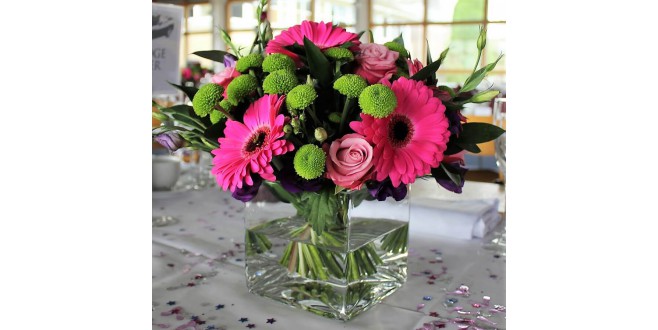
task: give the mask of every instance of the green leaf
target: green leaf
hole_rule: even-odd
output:
[[[224,137],[224,130],[226,126],[226,119],[223,119],[218,122],[214,124],[207,128],[204,132],[204,136],[208,138],[209,140],[217,142],[217,138]]]
[[[357,40],[359,40],[366,31],[361,31],[361,32],[356,35],[358,35]]]
[[[437,61],[433,62],[419,71],[410,78],[419,81],[427,79],[429,77],[435,76],[436,72],[439,68],[446,56],[449,49],[449,48],[443,51],[439,59]]]
[[[181,104],[166,108],[161,108],[160,111],[164,113],[170,113],[168,114],[174,113],[178,113],[189,114],[189,110],[193,109],[192,107],[187,105]]]
[[[495,61],[476,71],[470,76],[465,80],[464,86],[460,90],[460,92],[467,92],[472,90],[476,88],[488,73],[494,69],[496,65],[503,55],[501,54],[496,61]]]
[[[430,50],[430,47],[429,42],[426,38],[427,48],[426,59],[426,63],[431,63],[433,62]],[[436,72],[434,72],[430,77],[432,81],[435,81],[436,79]]]
[[[169,84],[184,92],[188,97],[191,100],[193,100],[194,96],[198,90],[197,88],[193,87],[188,87],[175,84],[169,82]]]
[[[192,54],[217,62],[223,63],[224,57],[226,55],[231,53],[229,53],[224,51],[216,50],[210,50],[206,51],[197,51],[192,53]]]
[[[457,142],[457,145],[466,150],[476,154],[481,152],[481,149],[475,144],[463,143]]]
[[[404,47],[405,45],[404,46],[404,41],[402,35],[402,33],[400,33],[400,35],[394,39],[392,41],[401,45]]]
[[[506,132],[498,126],[487,123],[473,122],[471,123],[466,123],[462,125],[463,129],[457,140],[460,146],[463,144],[477,144],[487,142],[495,139]],[[466,149],[470,151],[469,149],[465,148]]]
[[[440,169],[442,169],[450,179],[452,181],[457,185],[460,186],[462,183],[462,178],[459,174],[451,172],[442,162],[440,165]],[[432,174],[436,179],[437,175],[435,175],[435,170],[438,170],[438,168],[436,169],[432,169]]]
[[[329,87],[331,83],[332,79],[332,69],[328,60],[317,46],[311,42],[308,38],[304,37],[304,46],[307,56],[310,72],[313,77],[318,80],[319,84],[324,87]]]
[[[487,90],[489,91],[484,91],[477,94],[470,98],[468,102],[477,103],[481,103],[488,102],[499,94],[499,91],[491,90]]]
[[[188,129],[183,127],[177,126],[158,126],[160,127],[153,128],[152,131],[152,135],[159,135],[166,132],[173,131],[187,131]]]
[[[327,223],[332,223],[338,215],[338,201],[336,196],[331,189],[323,189],[317,193],[309,192],[303,192],[301,198],[302,211],[307,220],[312,226],[317,235],[321,235],[325,228]]]
[[[372,30],[368,30],[369,34],[369,43],[374,43],[374,36]]]
[[[456,96],[454,91],[452,88],[443,85],[438,87],[439,90],[447,92],[452,97],[450,98],[454,98]]]
[[[285,203],[291,203],[295,205],[299,203],[298,198],[294,195],[286,190],[278,183],[267,181],[264,180],[264,183],[277,198],[281,201]]]
[[[340,192],[345,190],[347,188],[339,186],[337,186],[339,185],[335,186],[335,189],[334,194],[338,194]]]

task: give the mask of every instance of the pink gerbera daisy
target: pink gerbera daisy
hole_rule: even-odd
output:
[[[267,54],[276,53],[284,54],[292,58],[299,64],[301,64],[299,56],[288,50],[284,47],[293,45],[296,43],[302,46],[304,45],[303,41],[305,37],[322,50],[339,46],[348,42],[352,43],[350,50],[357,51],[357,46],[362,43],[358,40],[358,35],[347,31],[343,28],[339,27],[334,27],[332,22],[319,22],[304,21],[299,25],[295,25],[288,29],[283,31],[276,37],[267,44],[266,51]]]
[[[244,182],[249,186],[254,185],[250,173],[259,174],[263,179],[271,181],[276,180],[270,163],[274,155],[281,155],[294,150],[293,144],[286,140],[278,140],[283,137],[284,115],[278,113],[285,97],[274,95],[265,95],[252,104],[246,111],[243,119],[244,124],[238,121],[228,120],[224,131],[225,137],[218,139],[220,147],[212,151],[214,155],[212,173],[216,176],[218,184],[224,191],[228,189],[233,192],[236,188],[242,188]]]
[[[396,96],[398,104],[393,113],[384,118],[378,119],[366,114],[361,114],[362,121],[354,121],[350,123],[350,127],[359,134],[365,136],[366,140],[374,145],[373,156],[373,162],[375,166],[375,177],[376,181],[383,181],[388,175],[394,187],[398,186],[402,183],[406,184],[413,183],[416,177],[429,174],[432,167],[437,167],[443,158],[443,154],[450,136],[449,123],[444,113],[446,108],[438,98],[434,97],[432,91],[422,82],[401,77],[392,84],[391,88]]]

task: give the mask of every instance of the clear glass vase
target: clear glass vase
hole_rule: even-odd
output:
[[[246,203],[245,221],[246,263],[247,286],[250,292],[330,318],[348,320],[378,303],[397,289],[406,281],[409,213],[410,208],[408,197],[398,202],[390,197],[385,201],[372,200],[366,189],[353,192],[322,191],[315,193],[290,194],[280,188],[263,185],[255,199]]]

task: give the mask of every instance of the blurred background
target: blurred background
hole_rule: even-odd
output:
[[[382,44],[395,38],[401,34],[412,58],[417,58],[425,65],[428,46],[435,60],[444,49],[451,47],[448,55],[437,75],[440,84],[458,88],[472,71],[477,57],[476,42],[480,27],[487,28],[487,44],[481,60],[481,66],[493,61],[501,54],[506,54],[506,0],[271,0],[266,14],[272,25],[274,36],[278,35],[281,31],[304,20],[332,22],[356,33],[369,30],[373,32],[375,42]],[[192,54],[193,52],[213,49],[227,50],[220,34],[220,28],[226,29],[237,47],[250,45],[254,39],[257,22],[256,11],[257,1],[249,0],[156,0],[152,2],[181,6],[184,12],[181,31],[179,64],[181,84],[198,87],[210,81],[213,74],[223,70],[223,65]],[[470,154],[465,157],[470,170],[470,179],[489,181],[496,180],[498,170],[495,159],[493,142],[478,146],[483,150],[479,155]],[[505,97],[506,58],[504,56],[478,89],[492,88],[501,91],[500,97]],[[462,113],[469,118],[469,122],[492,122],[493,101],[489,104],[479,104],[466,108]],[[159,103],[168,104],[185,101],[183,95],[177,97],[165,96],[156,97]],[[363,34],[361,41],[367,42],[368,34]]]

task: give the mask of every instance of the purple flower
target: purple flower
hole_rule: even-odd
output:
[[[307,180],[302,178],[294,172],[294,168],[291,164],[291,166],[286,166],[277,174],[277,178],[278,178],[283,188],[287,191],[291,193],[298,193],[304,191],[314,192],[319,191],[322,187],[322,179]]]
[[[445,114],[449,122],[449,131],[451,132],[451,136],[454,136],[458,137],[463,130],[462,126],[462,122],[466,122],[467,118],[463,116],[459,110],[445,110]]]
[[[383,202],[389,196],[393,197],[397,202],[405,198],[407,194],[407,185],[402,183],[397,187],[393,187],[391,180],[388,177],[385,181],[381,182],[376,181],[372,180],[366,182],[366,185],[370,194],[378,200]]]
[[[171,131],[160,134],[154,138],[160,144],[166,148],[171,152],[175,151],[184,146],[185,141],[178,133],[173,131]]]
[[[243,182],[242,188],[236,188],[232,193],[232,197],[243,202],[247,202],[252,200],[257,194],[262,183],[262,178],[258,175],[252,175],[253,185],[250,186]]]
[[[444,188],[450,191],[457,193],[462,193],[462,187],[464,186],[465,178],[464,180],[465,175],[468,170],[467,168],[463,167],[463,163],[458,161],[455,161],[447,163],[445,162],[442,163],[451,174],[460,178],[460,184],[455,183],[448,175],[444,170],[439,169],[435,172],[436,174],[434,177],[437,182]]]
[[[238,59],[234,56],[230,54],[225,54],[223,60],[224,65],[226,68],[230,67],[234,67],[237,60]]]

